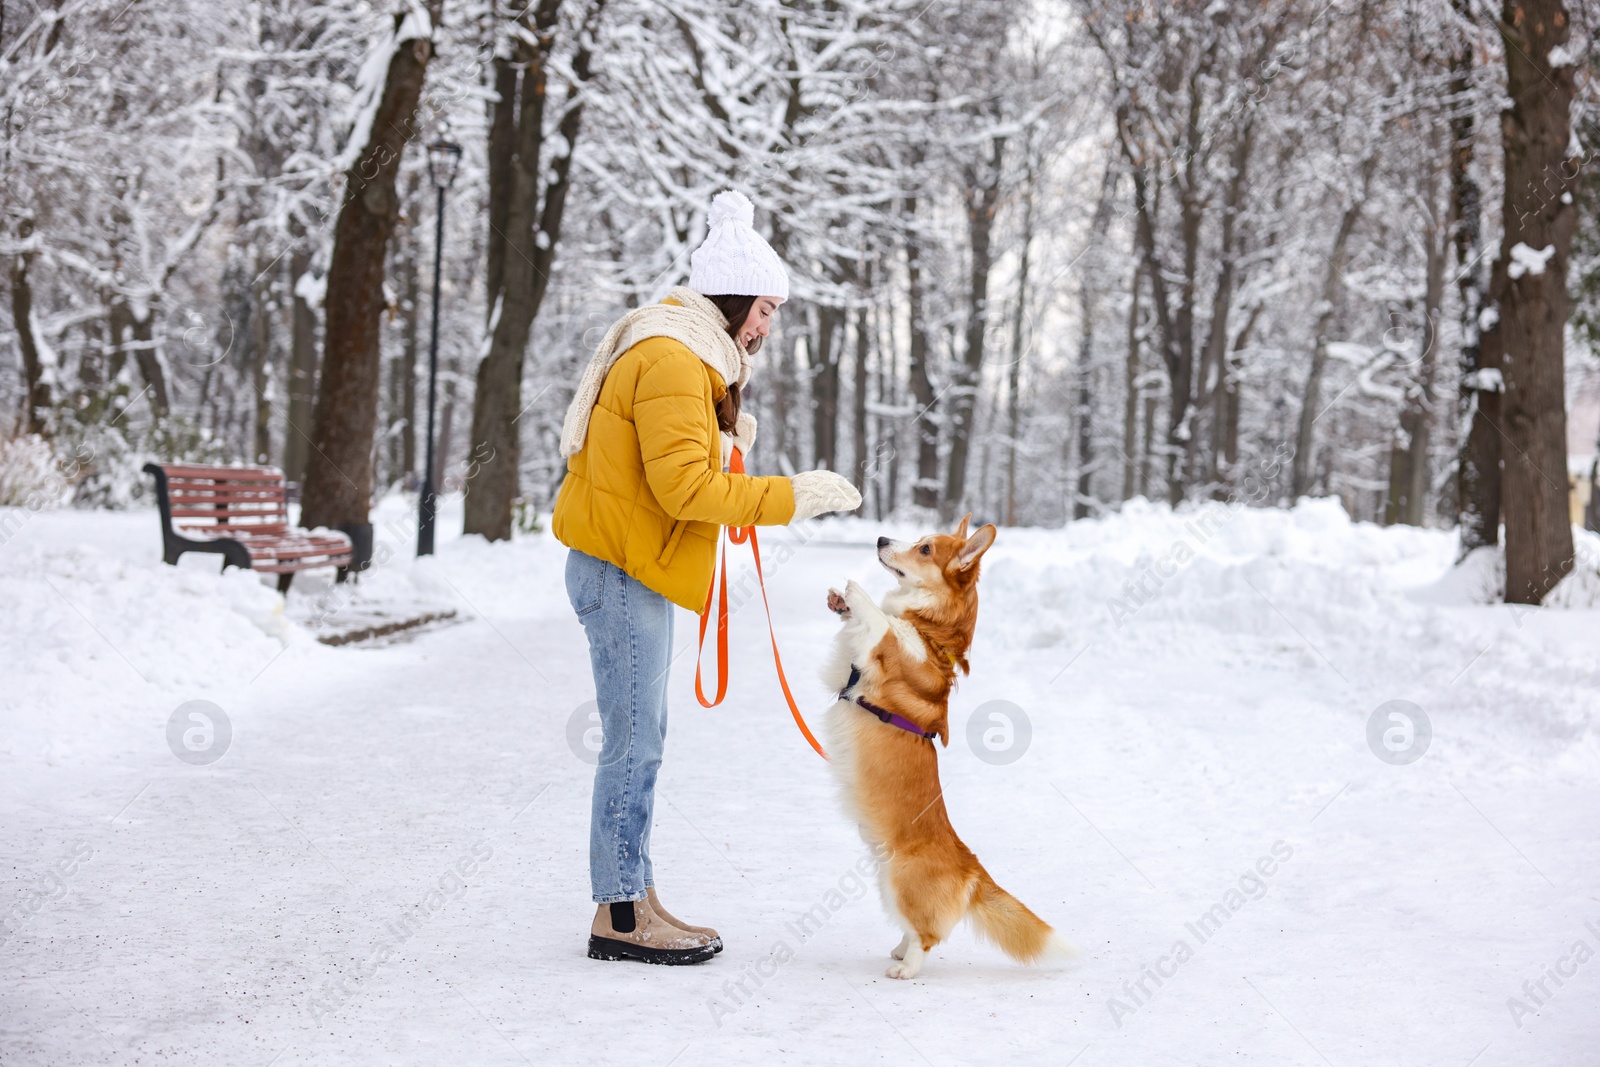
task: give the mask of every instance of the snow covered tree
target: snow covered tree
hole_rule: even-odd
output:
[[[506,21],[493,63],[494,99],[489,127],[488,282],[489,321],[486,351],[478,367],[471,435],[474,462],[466,499],[465,531],[501,541],[512,536],[512,504],[519,494],[523,364],[532,329],[547,292],[568,201],[572,165],[583,124],[585,84],[589,81],[605,0],[588,0],[570,12],[564,34],[562,0],[539,0]],[[546,108],[552,72],[565,87],[558,108]],[[571,51],[557,67],[556,48]]]
[[[1353,516],[1392,523],[1459,523],[1462,549],[1516,540],[1514,585],[1560,574],[1560,449],[1550,421],[1566,401],[1548,348],[1564,315],[1557,272],[1574,284],[1571,382],[1587,389],[1600,303],[1587,164],[1571,184],[1573,223],[1540,168],[1567,167],[1551,103],[1527,91],[1572,77],[1570,120],[1581,153],[1596,139],[1591,10],[1569,3],[1570,39],[1525,71],[1509,45],[1556,18],[1557,7],[1444,0],[1275,0],[1259,5],[1111,0],[1016,5],[916,0],[719,4],[706,0],[455,0],[448,26],[416,4],[263,0],[222,8],[191,0],[62,0],[34,9],[6,5],[0,52],[0,412],[8,431],[50,434],[58,451],[91,441],[97,456],[79,499],[127,499],[143,457],[279,461],[305,488],[305,521],[359,525],[377,494],[414,487],[434,214],[421,154],[405,143],[444,134],[465,146],[443,242],[436,485],[465,493],[466,529],[497,540],[516,533],[516,516],[551,506],[565,467],[555,446],[576,371],[614,316],[682,282],[715,192],[740,187],[792,272],[792,294],[744,401],[763,423],[753,468],[764,473],[820,465],[852,474],[874,514],[927,521],[963,512],[1028,524],[1094,517],[1134,497],[1288,504],[1300,495],[1336,496]],[[408,121],[390,73],[419,93]]]
[[[325,344],[313,419],[312,452],[307,459],[302,521],[305,526],[350,527],[367,523],[373,488],[373,447],[379,399],[379,325],[384,303],[384,279],[388,241],[400,213],[395,181],[403,151],[414,135],[416,115],[440,10],[440,0],[432,0],[427,8],[411,1],[395,14],[392,28],[362,67],[355,118],[343,155],[344,183],[327,278]]]

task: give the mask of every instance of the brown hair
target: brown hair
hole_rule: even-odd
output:
[[[728,320],[727,333],[738,343],[738,333],[758,298],[754,295],[722,294],[706,296]],[[741,410],[741,386],[735,381],[727,383],[726,395],[717,403],[717,414],[719,429],[724,432],[733,433]],[[751,347],[744,351],[752,355],[761,347],[762,339],[757,337]]]

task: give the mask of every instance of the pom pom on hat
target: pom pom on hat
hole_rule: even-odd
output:
[[[727,190],[714,197],[708,216],[708,233],[704,242],[692,253],[689,287],[705,295],[736,295],[769,296],[787,300],[789,291],[788,274],[777,254],[753,226],[754,208],[750,200],[739,191]]]
[[[728,190],[714,196],[708,216],[708,229],[713,228],[722,223],[731,221],[753,228],[754,207],[751,201],[743,194],[735,190]]]

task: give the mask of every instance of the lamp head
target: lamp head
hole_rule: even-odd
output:
[[[437,189],[448,190],[455,179],[462,152],[461,145],[441,137],[428,146],[428,162],[431,180]]]

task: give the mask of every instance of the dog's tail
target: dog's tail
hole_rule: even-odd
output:
[[[1023,963],[1030,964],[1046,959],[1066,959],[1078,954],[1078,948],[1056,932],[1022,903],[995,883],[988,873],[980,868],[978,879],[969,909],[969,916],[980,936],[995,943],[1007,954]]]

